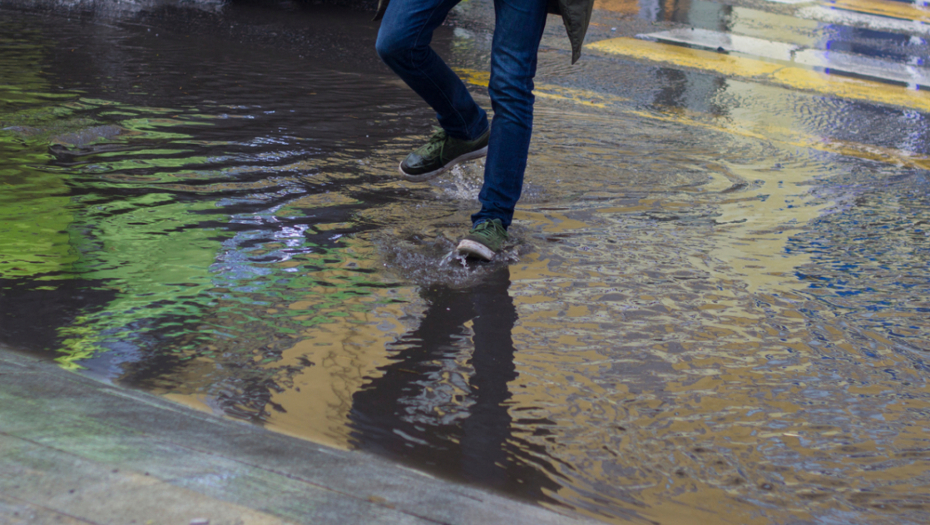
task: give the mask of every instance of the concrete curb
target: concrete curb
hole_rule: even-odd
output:
[[[0,348],[0,523],[102,523],[177,524],[197,523],[224,524],[305,523],[342,525],[380,523],[415,524],[561,524],[594,523],[435,478],[364,453],[334,449],[196,411],[147,394],[108,385],[24,355]]]

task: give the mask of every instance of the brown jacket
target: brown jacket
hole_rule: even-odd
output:
[[[585,35],[590,21],[594,0],[548,0],[548,12],[552,14],[561,14],[572,49],[572,61],[573,65],[579,58]],[[383,15],[390,0],[380,0],[375,20],[379,20]]]

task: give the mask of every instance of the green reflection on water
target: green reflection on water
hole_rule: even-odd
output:
[[[0,158],[6,159],[0,169],[0,185],[2,192],[0,201],[0,278],[32,277],[44,280],[68,278],[71,267],[77,260],[77,252],[71,247],[68,228],[75,218],[70,208],[70,191],[66,184],[67,176],[35,169],[29,167],[46,163],[49,155],[18,141],[10,133],[0,133]]]
[[[158,189],[157,182],[178,179],[177,168],[210,164],[208,157],[184,155],[189,150],[171,147],[179,142],[194,143],[193,136],[160,132],[161,126],[176,127],[182,120],[131,119],[136,131],[96,142],[128,146],[137,140],[160,145],[135,151],[128,148],[80,155],[82,162],[63,168],[48,151],[56,137],[43,129],[28,137],[20,131],[6,132],[0,142],[4,160],[0,181],[8,189],[1,198],[2,212],[0,277],[11,279],[54,280],[78,278],[116,295],[107,305],[77,316],[70,325],[60,328],[61,346],[57,361],[67,368],[80,368],[80,362],[108,349],[114,341],[129,341],[157,331],[161,350],[184,355],[184,359],[199,356],[214,357],[214,350],[197,350],[218,339],[294,334],[347,313],[336,308],[347,299],[368,293],[367,275],[345,271],[321,288],[319,271],[343,265],[348,258],[339,247],[323,249],[302,238],[287,248],[296,254],[288,258],[287,264],[242,262],[236,264],[259,271],[240,277],[224,275],[217,258],[224,252],[240,250],[246,259],[275,251],[272,240],[247,248],[223,246],[237,235],[228,229],[230,215],[216,212],[221,203],[210,193],[191,199]],[[197,171],[183,178],[229,178],[231,169]],[[283,307],[278,314],[252,315],[257,304]],[[44,112],[51,117],[72,115],[70,110]],[[298,301],[308,302],[305,308],[289,309],[288,304]],[[307,290],[320,290],[309,303]],[[254,348],[246,344],[241,351],[250,354]],[[144,176],[132,171],[144,167]],[[125,111],[136,115],[142,108]],[[85,98],[78,103],[90,108]],[[141,193],[126,194],[127,188]],[[126,130],[126,120],[118,125]],[[125,160],[138,155],[141,160]]]
[[[44,51],[42,46],[15,37],[0,37],[0,45],[4,50],[0,64],[0,76],[4,81],[0,88],[0,191],[0,277],[14,278],[33,277],[44,280],[66,278],[71,266],[77,259],[77,253],[72,249],[67,228],[74,218],[70,203],[67,175],[47,172],[37,168],[47,163],[51,157],[47,143],[51,135],[89,124],[85,121],[74,121],[71,109],[59,106],[47,107],[48,102],[58,99],[74,99],[75,95],[51,93],[40,68]]]
[[[247,256],[275,250],[265,241],[251,247],[223,246],[237,235],[228,228],[230,215],[217,212],[220,199],[204,186],[195,199],[158,189],[158,182],[198,179],[234,179],[236,168],[208,169],[215,159],[194,154],[199,141],[185,131],[194,126],[210,126],[215,116],[164,108],[142,107],[72,94],[53,94],[41,75],[42,47],[23,44],[19,56],[5,54],[0,69],[9,84],[0,87],[0,222],[0,279],[47,282],[45,290],[54,290],[60,280],[80,280],[83,287],[110,292],[113,298],[103,305],[87,306],[65,326],[59,327],[58,363],[68,368],[80,368],[82,361],[113,349],[114,343],[129,343],[153,353],[172,353],[183,359],[224,356],[226,361],[251,364],[255,350],[269,340],[292,337],[306,329],[349,314],[339,307],[346,299],[369,294],[365,273],[339,272],[320,285],[326,268],[338,268],[351,258],[339,246],[322,249],[301,238],[287,264],[240,261],[238,267],[256,270],[243,276],[229,275],[217,261],[226,250],[241,251]],[[254,313],[258,304],[278,307],[277,313]],[[272,367],[260,370],[265,377],[275,376],[279,371]],[[257,360],[264,365],[277,360],[273,353]],[[220,183],[216,190],[230,190],[237,182]],[[198,171],[178,171],[196,165]],[[311,268],[295,273],[295,266]]]

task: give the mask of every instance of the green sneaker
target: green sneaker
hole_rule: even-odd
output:
[[[457,248],[457,252],[461,255],[475,257],[490,261],[500,249],[502,244],[509,237],[499,218],[487,221],[478,223],[472,228],[467,236],[460,241]]]
[[[443,129],[437,127],[427,143],[409,154],[400,164],[400,172],[406,180],[417,182],[424,182],[435,177],[459,163],[486,156],[490,129],[476,140],[471,141],[456,139],[447,135]]]

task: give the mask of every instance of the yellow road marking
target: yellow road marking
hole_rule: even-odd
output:
[[[764,141],[780,143],[801,148],[805,148],[913,168],[930,169],[930,156],[913,153],[897,149],[874,146],[845,141],[826,139],[801,132],[773,126],[767,126],[760,131],[759,126],[754,124],[754,130],[747,129],[731,122],[721,121],[725,124],[712,123],[694,119],[683,113],[678,114],[674,112],[658,113],[637,110],[633,110],[626,113],[649,119],[675,123]]]
[[[923,9],[912,4],[893,1],[871,0],[835,0],[821,3],[825,8],[833,8],[867,14],[889,17],[898,19],[930,23],[930,11]],[[608,11],[635,16],[641,11],[638,0],[595,0],[594,7],[595,9]],[[674,11],[674,5],[668,5],[670,0],[663,0],[662,3],[666,12]],[[721,9],[728,7],[723,4],[718,4]],[[737,10],[744,9],[736,6]]]
[[[686,110],[671,109],[663,112],[636,110],[619,103],[630,101],[622,97],[585,90],[547,84],[537,84],[535,93],[537,97],[563,101],[590,107],[615,109],[627,114],[646,119],[672,123],[705,129],[763,141],[779,143],[800,148],[805,148],[913,168],[930,169],[930,156],[912,153],[907,151],[891,148],[885,148],[845,141],[829,140],[794,130],[770,126],[761,129],[757,123],[753,123],[753,129],[748,129],[725,119],[718,119],[715,123],[692,117]],[[465,82],[478,86],[487,87],[490,73],[467,69],[455,70]]]
[[[603,108],[622,102],[627,102],[629,99],[613,95],[588,90],[569,88],[551,84],[535,83],[534,96],[541,98],[567,100],[580,105]],[[490,78],[490,74],[486,72],[467,69],[454,69],[464,82],[477,86],[488,87]]]
[[[911,108],[930,112],[930,92],[911,90],[904,87],[834,75],[738,56],[645,41],[632,38],[614,38],[587,45],[588,49],[644,60],[667,63],[678,66],[709,70],[729,76],[747,78],[764,81],[795,89],[808,90],[844,98]]]
[[[595,9],[604,10],[630,15],[638,15],[640,11],[640,8],[638,0],[595,0],[594,7]]]
[[[823,4],[827,7],[834,7],[857,12],[891,17],[901,19],[918,21],[926,23],[930,23],[930,12],[921,9],[913,5],[900,2],[872,0],[835,0],[834,2]]]
[[[667,44],[645,41],[633,38],[622,37],[609,39],[589,44],[585,47],[602,52],[627,56],[638,59],[659,62],[668,62],[679,66],[716,71],[725,75],[745,77],[767,77],[786,66],[743,57]]]

